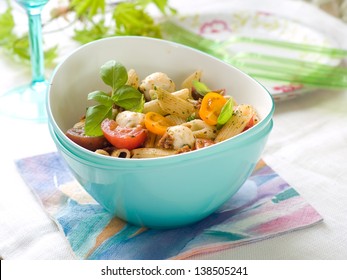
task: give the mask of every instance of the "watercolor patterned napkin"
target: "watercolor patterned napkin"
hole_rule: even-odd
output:
[[[147,259],[184,259],[196,254],[215,251],[242,245],[251,242],[260,241],[281,234],[313,225],[322,220],[318,212],[311,206],[290,186],[264,162],[260,161],[252,175],[235,195],[216,212],[201,221],[189,226],[166,230],[160,230],[137,227],[112,216],[94,201],[74,179],[65,163],[58,153],[50,153],[22,159],[16,162],[19,171],[26,183],[36,195],[46,211],[51,215],[65,235],[78,259]]]

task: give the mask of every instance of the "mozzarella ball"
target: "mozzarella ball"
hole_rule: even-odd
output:
[[[187,145],[191,148],[194,146],[195,140],[194,136],[192,132],[188,127],[181,125],[175,125],[177,126],[172,126],[167,129],[167,133],[173,138],[173,145],[174,149],[179,149]]]
[[[157,88],[161,88],[169,92],[171,92],[175,91],[175,85],[173,81],[164,73],[160,72],[155,72],[148,76],[143,80],[141,82],[139,89],[142,93],[144,93],[145,98],[147,101],[151,100],[150,91]]]
[[[214,139],[216,138],[217,132],[216,126],[209,125],[204,122],[204,121],[200,119],[196,119],[189,122],[182,124],[183,125],[191,129],[193,134],[195,138]]]
[[[117,124],[122,127],[135,127],[139,125],[144,126],[144,124],[145,114],[136,112],[128,111],[124,111],[122,112],[121,112],[117,115],[116,120]]]

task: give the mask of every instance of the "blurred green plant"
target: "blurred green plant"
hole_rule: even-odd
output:
[[[96,0],[69,0],[66,5],[57,3],[58,6],[51,9],[49,21],[44,23],[44,25],[59,19],[63,18],[67,25],[63,28],[73,28],[73,34],[72,39],[82,44],[95,40],[112,36],[127,35],[145,36],[157,38],[162,38],[160,27],[152,16],[148,12],[149,5],[154,5],[159,11],[162,16],[173,15],[177,11],[168,5],[168,0],[148,0],[118,1]],[[20,63],[24,63],[29,65],[30,58],[28,33],[20,35],[15,32],[15,23],[13,15],[13,9],[9,0],[6,0],[7,8],[4,12],[0,14],[0,48],[12,59]],[[45,63],[48,68],[54,66],[58,53],[58,45],[50,48],[45,48]]]
[[[7,8],[5,12],[0,15],[0,46],[8,57],[9,57],[15,61],[29,65],[30,59],[29,45],[29,41],[28,34],[19,35],[15,33],[15,23],[13,15],[13,11],[9,1],[7,0]],[[55,46],[45,50],[45,63],[48,68],[54,65],[54,61],[57,56],[57,46]]]

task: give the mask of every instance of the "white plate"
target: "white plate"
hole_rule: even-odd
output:
[[[241,10],[230,13],[214,14],[201,14],[182,16],[175,18],[175,21],[187,29],[210,39],[227,40],[231,36],[236,35],[283,40],[299,43],[314,44],[332,47],[337,47],[336,42],[313,29],[294,21],[278,16],[274,14],[257,11],[249,11]],[[302,60],[312,61],[334,65],[338,65],[341,60],[328,58],[320,55],[269,47],[252,44],[238,43],[230,47],[230,52],[233,53],[240,51],[245,51],[276,55],[284,57],[289,57]],[[306,92],[316,90],[311,87],[306,87],[300,84],[293,84],[276,82],[272,82],[259,80],[270,92],[276,101],[281,101],[291,99]]]

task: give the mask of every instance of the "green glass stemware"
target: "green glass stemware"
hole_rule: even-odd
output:
[[[41,13],[43,7],[47,4],[48,0],[16,0],[17,3],[24,8],[28,16],[29,34],[30,49],[32,72],[32,79],[30,83],[13,89],[5,93],[0,96],[0,114],[15,118],[35,121],[40,122],[45,122],[47,118],[45,107],[45,103],[48,84],[45,78],[44,71],[44,58],[42,36]]]

